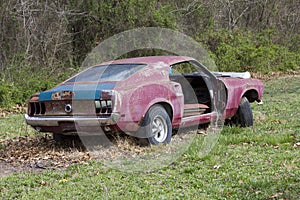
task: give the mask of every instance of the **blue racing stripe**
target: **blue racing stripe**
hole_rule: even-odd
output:
[[[50,90],[43,92],[41,92],[39,97],[39,101],[48,101],[52,100],[52,94],[56,92],[69,91],[71,91],[75,93],[73,99],[80,100],[90,100],[99,99],[102,90],[110,90],[114,88],[116,84],[117,83],[103,83],[101,84],[81,84],[63,85],[59,85]]]

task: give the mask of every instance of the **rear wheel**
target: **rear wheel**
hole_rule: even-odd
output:
[[[162,143],[168,143],[171,141],[172,131],[172,125],[171,120],[168,114],[164,108],[160,105],[153,105],[147,112],[139,130],[139,135],[142,135],[141,134],[146,136],[149,143],[154,145],[158,145]]]
[[[241,101],[238,109],[235,115],[233,116],[232,120],[233,124],[236,124],[241,126],[242,127],[246,127],[253,126],[254,122],[253,119],[253,115],[251,107],[249,102],[247,98],[245,97],[243,97]]]
[[[63,142],[64,138],[64,135],[63,135],[59,133],[53,133],[53,140],[56,142]]]

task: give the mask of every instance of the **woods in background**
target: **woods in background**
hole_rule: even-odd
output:
[[[75,73],[88,52],[104,40],[113,35],[129,29],[141,27],[163,27],[181,31],[203,44],[205,48],[209,50],[220,70],[233,71],[259,71],[266,73],[273,71],[299,70],[300,46],[299,40],[300,0],[218,0],[214,1],[206,0],[150,0],[146,1],[136,0],[115,0],[111,1],[99,0],[86,1],[82,0],[51,1],[45,0],[0,0],[1,4],[0,13],[0,106],[7,107],[16,104],[21,104],[35,91],[44,90],[59,82],[71,74]]]

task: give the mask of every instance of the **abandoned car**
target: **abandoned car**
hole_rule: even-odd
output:
[[[250,103],[256,101],[261,103],[264,86],[260,80],[252,78],[249,73],[211,72],[195,59],[183,56],[150,56],[116,60],[93,66],[81,72],[60,84],[52,89],[32,95],[28,104],[28,112],[25,116],[26,122],[38,131],[45,132],[51,132],[55,135],[64,135],[93,131],[93,127],[99,127],[106,133],[112,129],[122,131],[136,137],[145,137],[150,144],[170,143],[172,130],[193,125],[209,123],[216,115],[216,109],[221,111],[222,116],[233,123],[244,127],[253,125],[253,116]]]

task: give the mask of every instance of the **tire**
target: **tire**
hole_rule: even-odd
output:
[[[147,112],[144,119],[138,132],[139,132],[138,135],[145,135],[147,138],[148,143],[152,144],[153,145],[158,145],[164,143],[170,143],[172,134],[172,124],[169,116],[165,109],[160,105],[153,105]]]
[[[234,124],[238,125],[242,127],[246,127],[253,126],[254,123],[252,110],[249,102],[247,98],[245,97],[243,97],[241,101],[237,111],[235,115],[233,116],[232,120],[233,124]]]
[[[58,143],[63,142],[64,138],[64,135],[63,135],[59,133],[53,133],[53,140]]]

